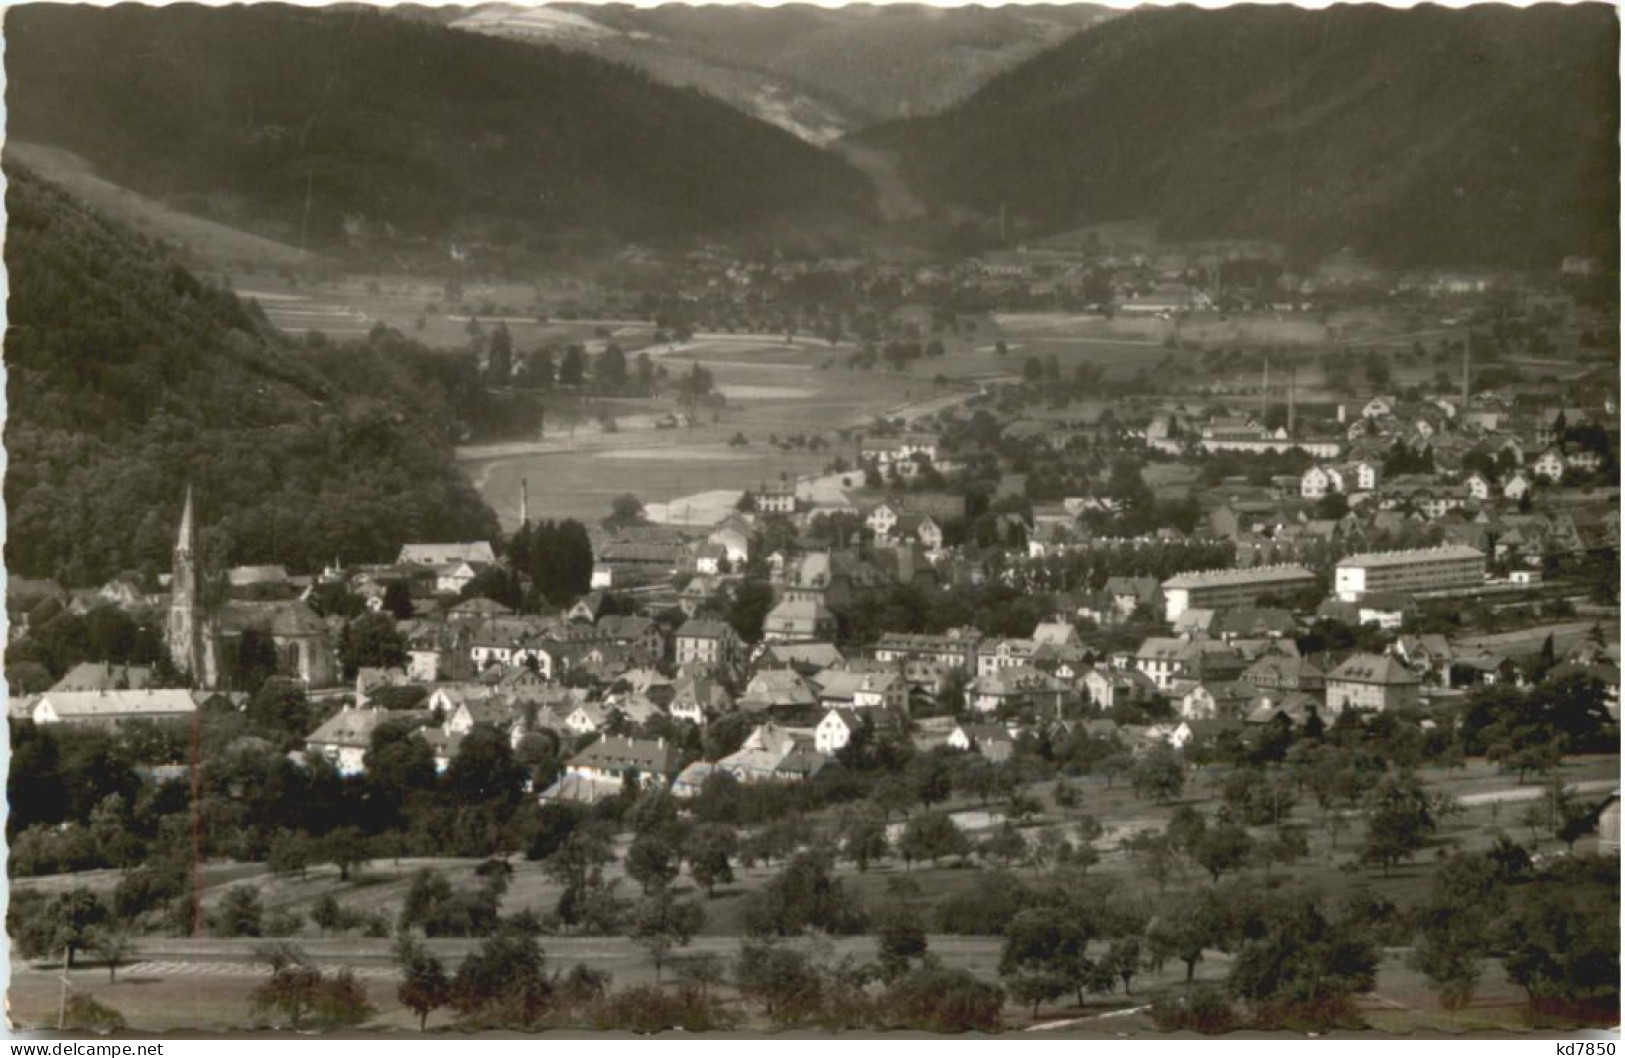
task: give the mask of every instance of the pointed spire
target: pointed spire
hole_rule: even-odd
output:
[[[177,553],[191,554],[193,550],[193,537],[194,511],[192,487],[188,485],[186,492],[184,508],[177,539],[176,549]]]

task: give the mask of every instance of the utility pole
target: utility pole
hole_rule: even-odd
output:
[[[528,479],[522,478],[520,486],[520,505],[519,510],[521,527],[528,525],[529,518],[528,511]]]
[[[1263,385],[1261,400],[1261,406],[1260,419],[1261,425],[1267,417],[1269,398],[1269,359],[1267,355],[1264,360]]]
[[[60,980],[61,984],[59,1006],[58,1031],[65,1031],[66,1004],[70,982],[68,971],[71,954],[71,945],[64,945],[64,961]]]
[[[308,229],[308,223],[312,199],[313,181],[313,169],[307,168],[307,179],[301,220],[300,237],[300,250],[304,252],[306,248]]]

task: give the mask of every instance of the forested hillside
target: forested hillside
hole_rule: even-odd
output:
[[[154,245],[100,218],[26,171],[12,171],[7,196],[9,227],[4,254],[10,277],[5,497],[8,519],[6,566],[13,575],[56,576],[70,585],[95,583],[126,568],[167,569],[185,486],[194,486],[207,545],[221,561],[285,564],[306,571],[336,556],[351,561],[392,559],[403,540],[480,538],[495,532],[496,520],[453,464],[450,446],[482,399],[473,357],[427,353],[392,334],[345,346],[297,347],[271,330],[253,306],[201,282]]]
[[[991,217],[1003,208],[1015,228],[1030,236],[1108,220],[1153,218],[1163,239],[1260,238],[1280,241],[1309,257],[1349,246],[1389,265],[1483,265],[1552,268],[1567,253],[1617,257],[1618,32],[1613,7],[1599,5],[1397,9],[1352,4],[1313,12],[1286,6],[1139,10],[1089,30],[990,82],[963,104],[936,117],[876,128],[860,141],[901,153],[905,175],[917,193],[935,204],[970,206]]]
[[[939,7],[910,3],[860,4],[826,7],[795,3],[769,7],[744,4],[667,4],[650,8],[624,4],[563,4],[547,5],[620,32],[619,36],[592,39],[591,45],[640,65],[656,57],[681,55],[718,69],[767,75],[818,100],[858,124],[930,113],[963,99],[993,75],[1011,67],[1080,28],[1112,16],[1111,9],[1087,3]],[[748,106],[750,101],[724,91],[717,93]]]
[[[66,147],[90,161],[102,176],[209,216],[303,247],[368,249],[417,247],[445,256],[449,240],[536,252],[613,239],[659,240],[731,235],[790,236],[852,229],[870,214],[870,189],[862,176],[840,159],[701,93],[662,85],[642,73],[587,55],[488,37],[353,8],[326,12],[273,5],[213,9],[125,5],[109,9],[42,4],[10,9],[6,15],[9,137]]]

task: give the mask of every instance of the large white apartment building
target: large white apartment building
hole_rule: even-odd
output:
[[[1462,545],[1447,545],[1441,547],[1352,555],[1340,561],[1335,570],[1334,591],[1343,602],[1356,602],[1367,592],[1404,592],[1418,594],[1481,586],[1485,576],[1485,555],[1476,549]]]
[[[1221,569],[1181,573],[1162,583],[1166,607],[1166,621],[1175,621],[1189,609],[1218,609],[1254,605],[1262,596],[1287,593],[1311,586],[1315,581],[1314,575],[1300,564],[1286,564],[1237,569]]]

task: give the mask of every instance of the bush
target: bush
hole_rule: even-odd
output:
[[[641,986],[622,991],[594,1005],[587,1020],[596,1031],[628,1031],[636,1033],[651,1034],[674,1029],[689,1032],[725,1031],[732,1024],[722,1007],[715,1000],[704,996],[696,989],[684,987],[675,993],[667,992],[656,986]]]
[[[949,970],[929,962],[905,975],[889,988],[880,1006],[884,1026],[944,1033],[1000,1031],[1002,1024],[1003,989],[978,980],[965,970]]]
[[[951,896],[938,905],[936,912],[936,927],[942,933],[961,935],[1002,935],[1007,925],[1026,904],[1027,890],[1015,876],[1003,871],[991,871],[980,874],[974,888]]]
[[[546,1012],[553,996],[553,983],[545,973],[545,954],[534,938],[508,931],[487,938],[478,950],[466,956],[452,979],[451,1004],[470,1024],[520,1028],[534,1026]]]
[[[215,910],[208,915],[208,921],[216,935],[224,937],[254,937],[263,935],[263,908],[258,891],[248,886],[238,885],[228,890]]]
[[[114,912],[117,917],[127,921],[159,908],[184,894],[186,890],[186,873],[184,867],[177,865],[170,867],[155,865],[143,865],[127,872],[122,876],[114,892]]]
[[[86,994],[75,994],[67,1000],[64,1027],[69,1030],[102,1034],[123,1032],[127,1028],[125,1018],[115,1009]]]
[[[1164,1031],[1190,1031],[1210,1035],[1224,1034],[1235,1030],[1239,1024],[1236,1013],[1227,995],[1220,989],[1207,985],[1195,987],[1187,996],[1161,996],[1152,1004],[1151,1016],[1158,1029]]]
[[[252,1000],[254,1011],[269,1016],[271,1024],[298,1030],[303,1027],[328,1030],[353,1026],[365,1022],[376,1011],[367,998],[365,987],[348,967],[329,977],[315,967],[303,951],[283,941],[261,949],[259,956],[271,969],[270,976],[253,991]]]
[[[1350,996],[1327,996],[1315,1000],[1268,1002],[1254,1005],[1249,1027],[1265,1031],[1281,1031],[1297,1033],[1322,1033],[1337,1029],[1359,1029],[1367,1026]]]
[[[762,889],[750,895],[744,908],[745,930],[751,936],[794,936],[811,927],[830,934],[848,935],[862,932],[867,924],[867,917],[857,897],[845,889],[840,881],[832,876],[832,864],[829,855],[804,851],[795,855],[781,872]]]
[[[303,917],[289,909],[278,909],[265,916],[262,921],[261,932],[263,936],[277,938],[295,936],[300,933],[303,925]]]

